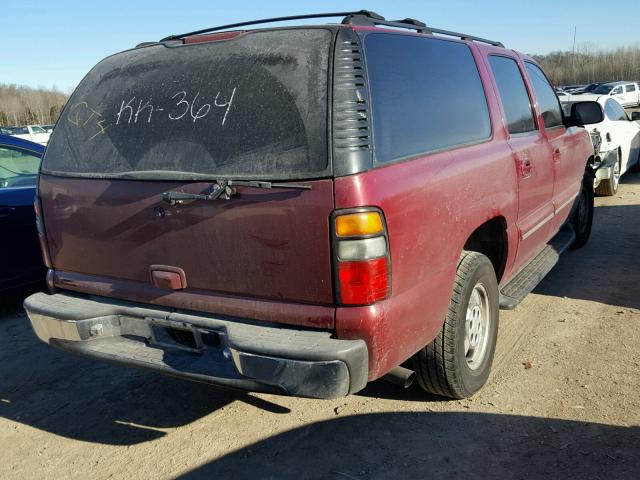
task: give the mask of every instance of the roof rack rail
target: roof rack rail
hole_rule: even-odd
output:
[[[503,43],[474,36],[441,29],[431,28],[424,23],[418,20],[410,18],[406,18],[402,20],[387,20],[382,16],[374,12],[367,10],[358,10],[360,11],[342,12],[324,13],[277,17],[218,26],[180,34],[168,36],[159,41],[162,42],[181,39],[185,37],[246,26],[261,24],[304,19],[338,17],[344,17],[341,24],[346,24],[364,26],[372,26],[381,25],[414,30],[420,33],[429,34],[433,34],[456,37],[465,40],[481,42],[500,47],[504,47]]]
[[[431,33],[431,30],[422,22],[415,19],[408,18],[403,20],[387,20],[378,14],[370,15],[373,12],[366,11],[355,12],[346,16],[341,23],[346,24],[362,26],[374,26],[379,25],[390,26],[398,28],[405,28],[415,30],[421,33]]]
[[[366,11],[362,11],[351,15],[345,18],[342,23],[366,26],[374,26],[379,25],[390,26],[400,28],[404,28],[413,29],[421,33],[430,34],[435,34],[447,36],[457,37],[463,40],[467,40],[481,42],[500,47],[504,47],[503,43],[495,41],[462,33],[429,27],[424,23],[416,19],[408,18],[401,20],[388,21],[377,14],[375,17],[366,15]]]
[[[374,12],[366,10],[359,11],[339,12],[311,14],[277,17],[237,23],[208,28],[180,34],[167,36],[159,41],[161,42],[181,39],[185,37],[245,26],[285,21],[317,18],[340,17],[347,17],[356,16],[384,20],[384,18]]]
[[[475,41],[477,42],[486,43],[495,46],[504,48],[503,43],[496,41],[491,40],[480,37],[440,29],[431,28],[432,33],[441,35],[457,37],[463,40]]]

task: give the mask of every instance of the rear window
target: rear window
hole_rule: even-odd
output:
[[[329,170],[327,151],[327,82],[331,32],[325,29],[306,28],[247,33],[230,40],[169,47],[158,45],[131,50],[107,58],[91,70],[72,95],[55,129],[43,163],[43,173],[104,178],[263,178],[276,179],[321,176]]]
[[[486,98],[478,70],[470,50],[466,44],[444,40],[392,34],[369,34],[365,40],[365,50],[371,93],[375,153],[377,162],[387,162],[450,147],[478,142],[491,137],[491,126]]]

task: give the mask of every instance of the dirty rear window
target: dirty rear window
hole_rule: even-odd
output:
[[[72,95],[53,133],[43,164],[43,173],[104,178],[299,178],[324,175],[328,169],[327,142],[327,82],[331,31],[323,29],[306,28],[247,33],[230,40],[170,47],[159,45],[131,50],[107,58],[91,70]]]

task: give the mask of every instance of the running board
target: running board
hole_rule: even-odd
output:
[[[561,254],[572,244],[575,238],[575,233],[570,223],[567,223],[551,240],[540,253],[536,256],[515,276],[506,284],[500,288],[500,293],[499,304],[501,309],[510,310],[515,308],[541,281],[552,269],[557,263]]]

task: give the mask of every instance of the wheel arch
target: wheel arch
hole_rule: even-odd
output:
[[[502,216],[495,216],[477,227],[468,238],[464,245],[464,250],[473,251],[480,253],[488,257],[492,264],[499,284],[505,272],[509,249],[506,218]]]

